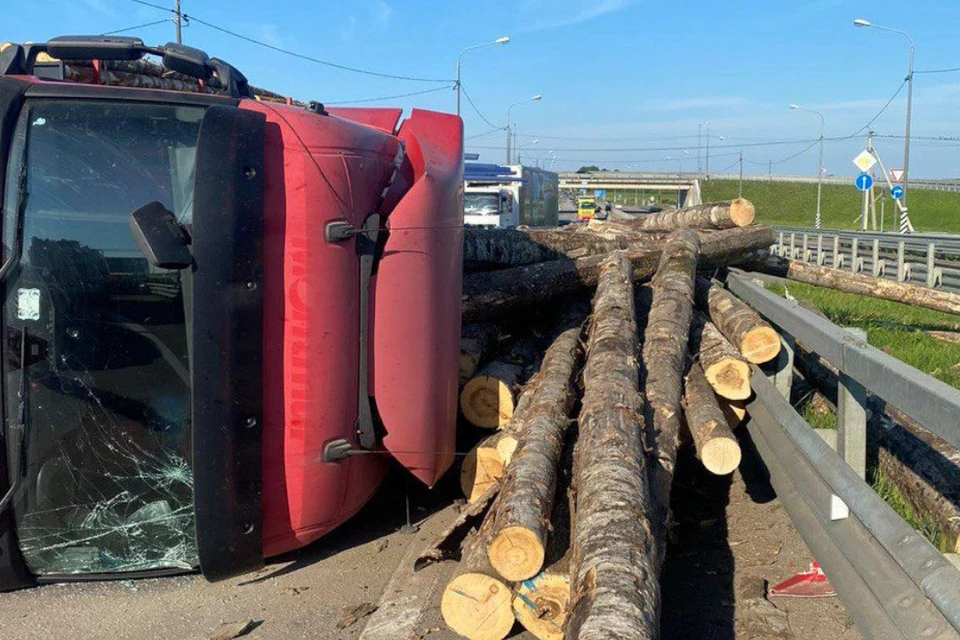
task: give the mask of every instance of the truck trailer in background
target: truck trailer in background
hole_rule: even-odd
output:
[[[494,228],[513,228],[519,226],[558,226],[558,174],[540,168],[518,165],[505,166],[479,163],[466,163],[464,177],[464,221],[467,226]]]

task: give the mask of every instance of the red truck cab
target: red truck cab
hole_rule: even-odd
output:
[[[2,207],[2,432],[0,458],[0,591],[52,581],[200,570],[212,580],[259,568],[267,557],[309,544],[352,516],[376,490],[392,459],[431,486],[453,462],[462,260],[462,123],[454,116],[415,109],[404,121],[398,109],[334,109],[263,99],[236,69],[195,49],[174,44],[149,48],[136,38],[64,37],[39,45],[14,45],[0,51],[0,203]],[[143,59],[148,54],[163,58],[163,72]]]

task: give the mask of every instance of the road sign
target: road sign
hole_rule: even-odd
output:
[[[865,173],[861,173],[855,177],[854,182],[858,189],[862,191],[866,191],[870,189],[873,183],[873,179],[869,174]]]
[[[853,159],[853,163],[863,172],[869,171],[877,161],[875,157],[868,151],[864,150]]]
[[[904,169],[890,169],[889,173],[891,182],[897,183],[901,182],[904,175]]]
[[[897,184],[893,186],[890,190],[890,194],[893,199],[899,200],[904,195],[904,191],[903,187]]]
[[[604,198],[605,196],[605,190],[601,189],[596,189],[594,192],[594,196],[598,198]]]

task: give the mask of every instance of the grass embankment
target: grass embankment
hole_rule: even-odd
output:
[[[835,325],[860,327],[866,331],[869,344],[950,385],[960,388],[960,344],[946,343],[930,336],[926,331],[941,331],[960,332],[960,317],[953,315],[800,283],[791,282],[786,285],[775,283],[767,284],[768,289],[784,296],[788,292],[793,299],[812,301]],[[914,512],[892,482],[875,466],[868,470],[868,478],[873,488],[895,511],[933,544],[943,551],[949,550],[942,531],[930,516]],[[805,420],[815,428],[835,429],[837,425],[836,413],[821,404],[807,402],[801,410]]]
[[[791,226],[813,226],[816,208],[816,183],[763,182],[743,181],[743,196],[755,203],[758,223]],[[960,194],[913,188],[910,195],[911,220],[917,232],[949,232],[960,233]],[[822,224],[823,228],[859,229],[857,221],[861,208],[861,193],[853,186],[824,184],[822,200]],[[613,202],[620,202],[630,206],[643,203],[652,198],[664,207],[676,206],[676,193],[668,191],[608,190],[607,197]],[[738,196],[738,181],[726,180],[704,180],[700,182],[703,202],[731,199]],[[893,200],[885,196],[884,228],[888,231],[896,231],[898,216]],[[876,204],[878,225],[881,217],[880,201]]]

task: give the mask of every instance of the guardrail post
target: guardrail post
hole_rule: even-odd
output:
[[[856,273],[858,270],[858,251],[859,239],[855,237],[852,239],[851,250],[851,272]]]
[[[902,240],[897,243],[897,278],[898,282],[903,282],[906,280],[905,257],[905,244]]]
[[[840,248],[840,240],[839,236],[834,236],[833,243],[833,268],[839,268],[841,263]]]
[[[783,258],[785,249],[784,244],[784,232],[780,231],[778,239],[778,255]]]
[[[823,236],[820,234],[818,234],[817,239],[817,264],[821,266],[825,263],[825,257],[823,249]]]
[[[809,260],[808,241],[808,234],[804,232],[802,240],[802,259],[805,263]]]
[[[767,366],[771,367],[765,370],[767,377],[781,394],[789,400],[792,386],[794,360],[795,338],[787,332],[777,328],[781,338],[781,349],[777,357]]]
[[[790,237],[790,243],[789,248],[790,252],[789,259],[796,259],[796,237],[795,239],[796,234],[793,232],[791,232]]]
[[[872,245],[872,275],[879,278],[881,271],[879,252],[879,239],[874,238]]]
[[[837,452],[862,480],[866,477],[866,389],[858,382],[841,371],[838,378],[837,411],[838,425],[837,423],[838,435]],[[866,332],[859,328],[845,328],[849,333],[866,342]]]
[[[926,286],[931,288],[935,287],[936,283],[935,247],[935,243],[928,243],[927,248],[927,263]]]

